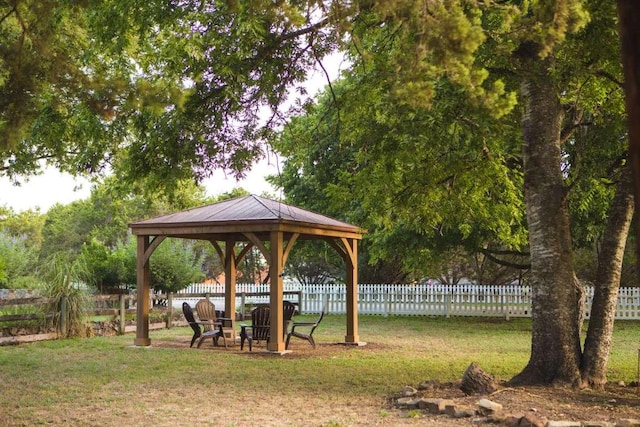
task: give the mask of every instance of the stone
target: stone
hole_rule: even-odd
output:
[[[415,396],[418,392],[419,391],[415,388],[407,385],[407,386],[404,387],[402,391],[402,396],[406,397],[410,397]]]
[[[545,421],[536,415],[532,414],[527,414],[521,418],[519,422],[518,427],[545,427],[546,423]]]
[[[419,409],[419,403],[421,399],[420,398],[416,398],[414,397],[411,401],[407,403],[407,408],[412,409]]]
[[[549,421],[546,425],[546,427],[581,427],[581,422],[577,421]]]
[[[503,407],[501,404],[492,401],[488,399],[482,399],[478,401],[478,410],[479,414],[484,415],[491,415],[502,411]]]
[[[419,390],[433,390],[437,389],[440,385],[440,383],[436,380],[428,380],[418,385],[417,388]]]
[[[444,414],[448,415],[452,417],[453,417],[458,409],[454,402],[450,403],[448,403],[445,405]]]
[[[425,410],[431,414],[444,414],[446,405],[453,405],[454,403],[453,401],[448,399],[426,398],[422,398],[418,404],[418,408]]]
[[[409,397],[403,397],[396,400],[396,407],[401,408],[406,408],[409,403],[409,402],[413,401],[413,398]]]
[[[451,417],[458,419],[463,418],[469,418],[475,416],[476,414],[474,410],[469,408],[458,408]]]
[[[615,425],[616,424],[610,422],[604,421],[583,421],[582,423],[582,427],[614,427]]]
[[[396,403],[396,407],[406,409],[418,409],[419,407],[419,403],[421,399],[418,399],[410,397],[405,397],[397,399]]]
[[[620,421],[616,423],[616,427],[640,427],[640,420],[636,419],[621,419]]]
[[[523,419],[523,415],[509,414],[508,414],[503,417],[502,423],[506,426],[504,427],[519,427],[519,424],[522,417]]]

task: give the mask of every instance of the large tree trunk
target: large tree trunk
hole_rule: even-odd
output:
[[[640,191],[640,3],[636,0],[617,0],[617,6],[619,21],[619,29],[622,45],[622,59],[625,81],[625,94],[627,117],[627,122],[629,134],[629,158],[634,170],[636,192]],[[640,263],[640,226],[636,226],[636,237],[638,259]],[[636,211],[640,212],[640,197],[636,197]]]
[[[533,78],[526,79],[522,84],[521,93],[525,108],[523,121],[524,165],[524,188],[529,234],[531,261],[532,315],[532,341],[530,361],[523,371],[510,381],[514,384],[540,384],[563,383],[578,385],[580,380],[580,341],[581,289],[575,275],[566,195],[561,168],[560,135],[563,117],[563,112],[552,77],[548,73],[549,61],[531,61]]]
[[[615,316],[622,264],[626,241],[634,211],[634,186],[631,166],[628,162],[622,171],[614,199],[609,211],[609,219],[603,236],[598,264],[593,302],[582,362],[582,375],[583,385],[602,390],[607,381],[606,374],[606,368],[611,346],[611,340]]]

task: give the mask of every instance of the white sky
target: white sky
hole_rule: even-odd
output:
[[[38,208],[43,213],[56,203],[67,204],[74,201],[89,198],[91,190],[91,184],[88,180],[81,178],[75,178],[69,174],[60,172],[54,168],[49,168],[41,175],[30,177],[28,182],[24,182],[21,186],[13,186],[7,178],[0,178],[0,206],[7,206],[18,212]],[[216,171],[212,177],[203,182],[208,196],[217,196],[236,188],[243,188],[253,194],[260,195],[264,193],[280,196],[279,192],[263,179],[268,175],[277,175],[279,171],[275,158],[272,154],[269,159],[265,159],[257,163],[242,181],[237,181],[230,175],[226,176],[223,171]]]
[[[7,206],[18,212],[39,207],[41,212],[45,212],[56,203],[67,204],[73,201],[89,198],[91,185],[87,180],[80,178],[74,178],[70,175],[48,167],[43,174],[30,177],[18,187],[12,185],[8,179],[0,176],[0,206]],[[281,194],[263,179],[268,175],[277,175],[279,171],[278,158],[271,152],[266,158],[254,165],[251,171],[247,174],[246,178],[238,182],[230,175],[226,177],[224,171],[216,171],[213,176],[204,182],[208,196],[217,196],[236,188],[243,188],[253,194],[260,195],[265,192],[277,196]],[[332,81],[336,79],[344,65],[342,55],[332,55],[323,60],[324,67],[329,73]],[[326,77],[323,71],[318,67],[305,85],[310,96],[314,94],[326,85]]]

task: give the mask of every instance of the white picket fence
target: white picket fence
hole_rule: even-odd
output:
[[[478,316],[497,317],[531,317],[531,292],[528,286],[492,286],[468,284],[461,285],[407,284],[398,285],[384,284],[359,284],[358,289],[358,310],[359,314],[384,315]],[[346,285],[324,284],[305,285],[284,282],[284,291],[300,291],[300,301],[292,301],[299,304],[302,313],[319,313],[326,303],[328,313],[346,313]],[[621,288],[619,292],[616,319],[640,320],[640,288]],[[219,308],[224,305],[224,285],[214,284],[194,284],[174,296],[173,305],[178,307],[184,299],[180,299],[180,293],[208,293],[219,295],[211,298]],[[268,296],[248,297],[242,293],[269,293],[269,285],[238,284],[236,290],[237,300],[236,305],[247,304],[268,303]],[[591,305],[593,298],[593,287],[586,287],[585,318],[589,318]]]

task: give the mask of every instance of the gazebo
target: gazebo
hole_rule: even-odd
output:
[[[133,234],[137,237],[137,315],[136,346],[149,346],[149,317],[150,259],[153,252],[166,237],[206,240],[213,245],[225,269],[225,305],[228,317],[236,302],[236,266],[253,247],[257,247],[269,264],[271,318],[271,338],[266,349],[271,352],[283,353],[285,349],[282,334],[277,331],[283,331],[283,268],[295,242],[299,240],[323,240],[333,247],[345,262],[346,274],[346,344],[359,344],[357,308],[357,242],[365,231],[356,226],[322,215],[266,198],[250,195],[129,224]]]

